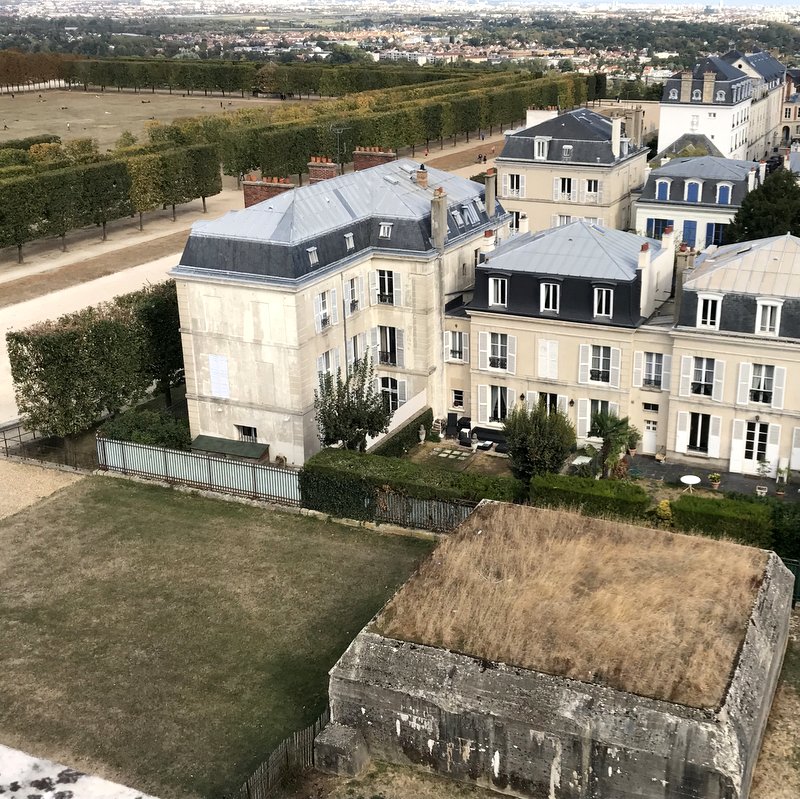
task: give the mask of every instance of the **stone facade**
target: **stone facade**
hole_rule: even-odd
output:
[[[724,702],[717,708],[698,709],[641,697],[605,687],[482,660],[438,648],[390,639],[365,628],[330,672],[331,717],[337,734],[321,742],[328,769],[335,770],[337,762],[362,763],[365,744],[372,759],[417,766],[457,780],[482,785],[514,796],[556,799],[746,799],[782,662],[788,635],[793,577],[774,553],[769,559]],[[340,726],[352,728],[358,735],[345,735]]]

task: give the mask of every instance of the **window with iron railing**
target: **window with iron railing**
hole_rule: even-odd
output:
[[[507,358],[498,356],[491,356],[489,359],[489,364],[491,368],[502,369],[507,369]]]
[[[386,350],[387,351],[381,350],[379,353],[379,361],[381,365],[396,365],[397,359],[396,351]]]
[[[590,380],[598,382],[610,382],[610,370],[594,369],[590,369]]]
[[[463,360],[463,350],[459,349],[450,349],[450,356],[451,360]]]
[[[691,383],[691,393],[700,396],[712,396],[713,390],[714,372],[715,366],[714,359],[701,357],[695,357],[694,362],[693,379]]]

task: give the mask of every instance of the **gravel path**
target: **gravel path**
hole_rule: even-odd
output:
[[[0,515],[0,519],[10,516],[48,496],[60,489],[82,479],[82,475],[73,474],[55,469],[19,463],[0,458]]]

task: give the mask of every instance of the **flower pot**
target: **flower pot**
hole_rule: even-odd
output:
[[[633,457],[636,455],[637,449],[635,448],[629,448],[629,450],[628,451],[630,456]]]
[[[710,484],[713,490],[718,490],[720,486],[720,481],[712,481]]]

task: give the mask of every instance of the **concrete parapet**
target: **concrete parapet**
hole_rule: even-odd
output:
[[[358,777],[370,763],[370,756],[364,739],[360,732],[355,728],[333,723],[327,726],[317,737],[314,743],[314,754],[315,766],[319,771],[351,777]]]

